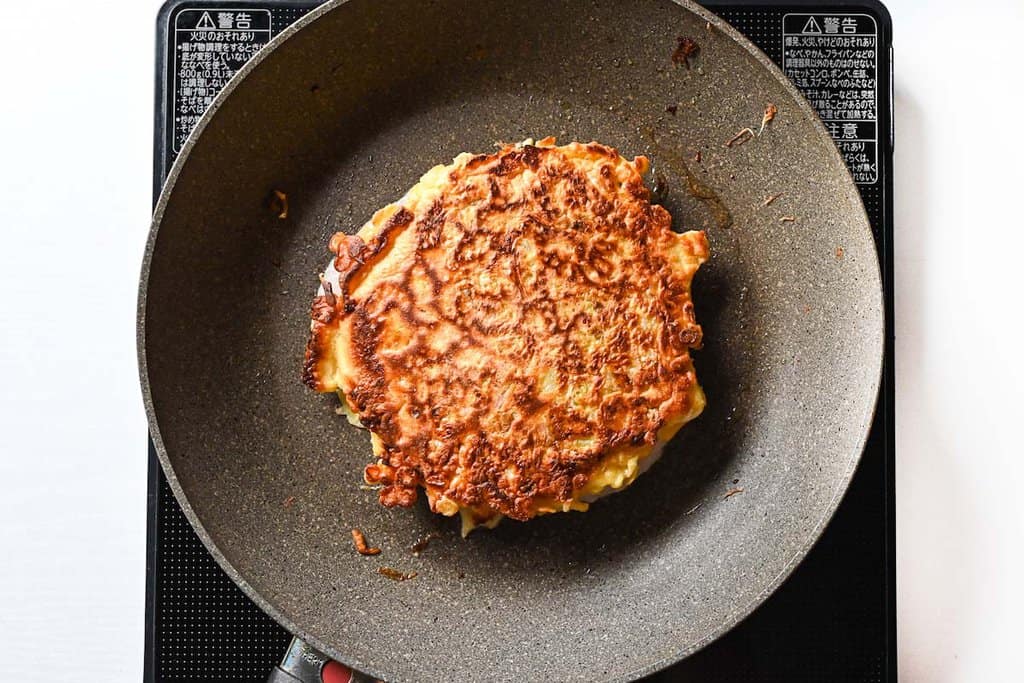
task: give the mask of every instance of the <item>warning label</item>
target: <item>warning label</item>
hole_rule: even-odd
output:
[[[234,8],[227,10],[184,9],[175,15],[172,34],[173,48],[171,104],[173,116],[171,147],[174,153],[179,152],[183,143],[208,106],[236,71],[271,38],[271,11],[266,9],[244,9]]]
[[[879,137],[878,120],[878,30],[874,18],[864,14],[809,14],[796,13],[784,15],[783,23],[783,70],[817,110],[844,157],[857,184],[869,185],[878,182]]]

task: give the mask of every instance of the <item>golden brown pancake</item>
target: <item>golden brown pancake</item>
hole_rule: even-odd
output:
[[[462,511],[465,531],[480,523],[492,526],[504,516],[523,521],[550,511],[585,510],[590,500],[630,484],[682,425],[700,414],[705,401],[689,354],[703,340],[690,295],[692,277],[709,255],[704,232],[673,233],[669,212],[650,201],[642,176],[649,164],[644,156],[628,161],[611,148],[595,143],[557,146],[547,138],[536,144],[507,145],[492,155],[460,154],[450,165],[433,167],[401,200],[378,211],[356,235],[334,234],[329,245],[334,257],[312,306],[312,331],[306,353],[303,381],[320,392],[339,392],[346,407],[370,433],[376,461],[365,468],[365,481],[378,485],[381,504],[410,507],[423,487],[433,511],[448,515]]]

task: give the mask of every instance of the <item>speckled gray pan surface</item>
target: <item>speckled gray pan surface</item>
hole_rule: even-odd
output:
[[[827,524],[857,463],[877,396],[882,348],[882,300],[876,252],[856,188],[814,113],[762,54],[723,23],[693,5],[660,0],[620,2],[355,0],[330,3],[283,36],[231,84],[186,147],[159,203],[143,271],[138,317],[142,383],[155,442],[174,491],[213,555],[244,590],[284,625],[341,660],[389,681],[628,680],[684,657],[734,626],[784,580]],[[333,231],[355,231],[375,209],[401,196],[426,169],[463,151],[491,151],[495,142],[547,136],[612,144],[627,155],[648,154],[677,228],[706,228],[714,255],[695,280],[695,299],[707,342],[695,359],[709,406],[670,446],[662,460],[628,490],[596,503],[589,513],[556,515],[459,538],[457,521],[431,515],[422,501],[413,509],[385,509],[359,483],[370,452],[368,438],[334,413],[338,399],[309,392],[299,381],[310,303]],[[758,129],[768,102],[779,110],[762,135],[730,148],[724,144],[744,127]],[[689,69],[670,60],[680,35],[701,46]],[[351,528],[360,527],[383,554],[364,558],[352,550]],[[289,217],[281,221],[265,205],[274,188],[288,195]],[[417,559],[408,550],[415,540],[431,530],[442,535]],[[375,572],[382,564],[419,576],[399,584]]]

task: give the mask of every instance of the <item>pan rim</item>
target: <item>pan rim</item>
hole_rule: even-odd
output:
[[[221,107],[243,80],[271,54],[298,32],[352,0],[329,0],[279,33],[239,70],[215,98],[187,138],[167,175],[154,210],[141,268],[137,305],[137,352],[140,381],[149,430],[159,461],[175,498],[206,549],[234,583],[267,614],[290,632],[335,659],[363,673],[385,680],[387,676],[306,631],[284,614],[249,583],[221,552],[192,507],[177,478],[157,422],[149,378],[146,351],[146,316],[149,279],[155,248],[163,218],[180,176],[203,132]],[[881,269],[877,252],[872,248],[867,268],[871,280],[866,287],[878,323],[873,326],[875,354],[864,359],[866,366],[872,363],[870,394],[872,398],[865,407],[863,419],[858,426],[860,437],[846,468],[820,518],[778,573],[747,603],[733,610],[701,638],[669,655],[641,666],[620,677],[602,679],[608,682],[631,681],[657,672],[698,652],[739,625],[784,583],[817,543],[836,512],[860,463],[880,399],[886,330]],[[821,137],[832,139],[818,115],[804,97],[766,54],[724,20],[691,0],[667,0],[710,24],[752,56],[784,89]],[[831,163],[841,169],[846,184],[855,189],[856,185],[837,149],[830,145]],[[868,216],[858,191],[856,204],[857,222],[868,231],[869,242],[874,243]]]

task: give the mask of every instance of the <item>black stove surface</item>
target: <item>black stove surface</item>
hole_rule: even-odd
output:
[[[891,23],[884,7],[873,0],[776,3],[708,0],[705,4],[752,40],[787,73],[818,110],[848,162],[872,223],[883,271],[888,334],[882,395],[862,462],[839,509],[821,539],[787,582],[744,622],[705,649],[647,680],[654,681],[896,681],[892,309],[892,156]],[[204,548],[173,497],[150,443],[145,681],[159,683],[206,681],[264,681],[286,650],[291,635],[261,611],[231,582]],[[181,144],[205,108],[235,70],[263,44],[320,3],[300,0],[215,1],[176,0],[166,3],[157,21],[157,90],[155,134],[154,201]]]

